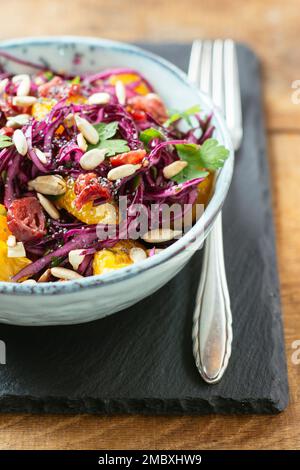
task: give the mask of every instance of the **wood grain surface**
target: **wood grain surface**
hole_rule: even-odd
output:
[[[254,49],[261,59],[272,184],[278,255],[291,395],[291,403],[286,411],[277,416],[265,416],[159,417],[124,416],[120,417],[0,415],[0,449],[255,449],[300,449],[300,365],[292,364],[293,341],[300,339],[300,290],[299,286],[300,270],[300,220],[299,211],[300,189],[300,106],[292,103],[292,82],[300,77],[299,44],[299,0],[251,0],[244,2],[237,0],[172,0],[63,0],[1,0],[1,20],[0,38],[45,35],[75,34],[104,37],[125,40],[189,41],[195,37],[230,37],[247,44]]]

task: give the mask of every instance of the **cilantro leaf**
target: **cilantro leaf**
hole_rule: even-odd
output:
[[[229,151],[222,145],[220,145],[216,139],[207,139],[200,147],[200,157],[203,163],[204,167],[210,170],[215,170],[222,167],[225,161],[229,155]]]
[[[98,143],[94,145],[90,144],[87,149],[89,150],[96,148],[103,149],[107,149],[106,156],[112,156],[118,153],[122,153],[126,152],[130,150],[129,146],[127,145],[127,141],[122,139],[110,139],[116,134],[118,127],[118,122],[112,122],[107,124],[105,123],[101,123],[94,125],[94,126],[98,133],[100,138]]]
[[[5,135],[0,135],[0,148],[4,148],[9,147],[13,145],[12,139],[9,136]]]
[[[109,140],[104,140],[100,142],[101,143],[94,147],[96,147],[102,149],[107,149],[106,156],[112,156],[116,154],[121,153],[128,152],[130,149],[128,145],[127,146],[127,141],[120,139],[113,139]]]
[[[97,124],[94,126],[97,131],[99,135],[100,140],[106,140],[112,137],[116,134],[118,127],[118,122],[116,121],[114,121],[107,124],[105,123],[101,123]]]
[[[147,146],[152,139],[157,138],[164,140],[164,137],[162,133],[158,130],[154,128],[148,128],[140,133],[139,138],[144,144],[145,145]]]
[[[190,118],[191,116],[196,114],[196,113],[200,112],[200,107],[199,105],[195,105],[181,112],[179,111],[174,111],[163,125],[164,127],[168,127],[173,123],[178,121],[179,120],[183,119],[187,121],[189,125],[192,125]]]
[[[215,170],[222,167],[229,155],[229,151],[224,146],[220,145],[216,139],[207,139],[202,145],[190,144],[178,144],[175,146],[180,159],[185,161],[189,164],[180,173],[173,177],[173,180],[180,183],[196,178],[207,176],[208,172],[204,170]]]

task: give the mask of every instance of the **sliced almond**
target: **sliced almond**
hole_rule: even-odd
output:
[[[60,214],[59,212],[52,202],[44,196],[44,195],[37,192],[37,197],[41,205],[48,214],[52,219],[57,220],[60,218]]]
[[[78,146],[83,152],[86,152],[88,145],[82,133],[79,133],[76,138]]]
[[[181,231],[177,231],[170,229],[153,229],[153,230],[146,232],[142,237],[143,240],[149,243],[161,243],[169,241],[181,235],[182,233]]]
[[[31,86],[31,81],[29,75],[24,75],[24,76],[20,82],[19,83],[17,90],[17,96],[25,96],[29,95]]]
[[[13,142],[19,154],[20,154],[23,156],[25,156],[28,150],[28,146],[26,138],[24,134],[21,129],[16,129],[14,132],[12,139]]]
[[[14,106],[25,107],[29,107],[33,105],[33,104],[37,102],[37,98],[32,96],[14,96],[13,99],[13,104]]]
[[[163,168],[163,174],[165,178],[170,179],[175,176],[183,170],[188,164],[186,161],[178,160],[168,165]]]
[[[48,269],[44,271],[40,277],[39,276],[38,282],[48,282],[51,276],[51,271],[52,270]]]
[[[126,101],[126,90],[124,85],[122,81],[118,80],[115,85],[115,90],[116,96],[118,100],[119,104],[124,105]]]
[[[63,124],[64,122],[65,127],[70,128],[75,125],[75,117],[73,113],[69,113],[64,119]]]
[[[16,246],[17,243],[16,238],[14,235],[9,235],[7,241],[7,246],[11,248]]]
[[[105,154],[107,153],[107,149],[99,149],[95,148],[90,150],[84,154],[81,158],[79,162],[81,167],[86,170],[90,170],[94,169],[98,166],[103,162],[105,158]]]
[[[15,258],[24,257],[26,256],[26,252],[24,246],[22,242],[17,242],[15,246],[12,247],[8,246],[7,253],[7,257],[10,258]]]
[[[55,278],[66,280],[70,280],[82,278],[84,277],[80,275],[80,274],[72,270],[66,268],[60,267],[55,267],[50,269],[51,273]]]
[[[95,93],[91,95],[88,99],[88,104],[91,105],[106,104],[110,101],[111,97],[108,93],[104,92],[98,92],[100,93]]]
[[[5,78],[1,80],[0,83],[0,93],[3,93],[4,92],[7,85],[9,81],[9,79],[7,78]]]
[[[21,284],[33,285],[37,283],[34,279],[28,279],[26,280],[21,282]]]
[[[42,164],[47,164],[47,158],[45,153],[39,149],[38,148],[34,148],[35,153],[38,158]]]
[[[75,120],[77,127],[87,141],[92,144],[97,144],[99,140],[99,136],[97,131],[92,124],[88,122],[85,118],[80,117],[79,115],[75,115]]]
[[[21,127],[29,123],[31,116],[28,114],[18,114],[20,115],[13,116],[8,119],[6,123],[6,126],[9,127],[16,129]]]
[[[139,262],[147,258],[147,255],[145,251],[141,248],[137,247],[134,247],[130,249],[129,255],[132,261],[135,263]]]
[[[86,256],[81,254],[83,250],[81,249],[75,249],[77,250],[72,250],[70,251],[68,256],[69,262],[75,271],[77,271],[80,265],[83,261],[85,257]]]
[[[131,164],[127,164],[111,169],[108,173],[107,178],[112,181],[114,181],[122,178],[127,177],[133,174],[139,169],[142,168],[140,164],[135,165]]]
[[[28,188],[36,191],[42,194],[49,195],[63,195],[66,191],[66,182],[61,176],[57,175],[42,175],[44,176],[39,176],[33,180],[28,182]]]

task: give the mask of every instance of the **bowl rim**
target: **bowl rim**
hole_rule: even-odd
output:
[[[234,164],[234,153],[230,135],[223,117],[208,95],[197,88],[194,84],[190,82],[185,72],[167,60],[154,53],[145,50],[137,46],[123,42],[99,38],[74,36],[41,36],[12,39],[0,42],[0,49],[9,49],[21,46],[51,46],[59,44],[65,45],[74,44],[81,44],[112,49],[124,53],[131,53],[147,59],[166,69],[194,91],[199,98],[199,102],[212,111],[216,127],[220,135],[220,141],[229,150],[230,154],[223,167],[218,174],[214,193],[204,212],[192,228],[173,244],[158,254],[142,261],[124,268],[100,275],[91,276],[77,280],[69,281],[62,283],[53,283],[47,282],[33,285],[0,281],[0,293],[8,295],[39,295],[69,294],[89,288],[98,288],[116,283],[136,276],[162,264],[180,253],[195,241],[200,234],[204,233],[206,236],[222,207],[229,189],[232,177]]]

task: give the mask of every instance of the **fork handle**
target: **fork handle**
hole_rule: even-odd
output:
[[[212,384],[218,382],[221,378],[226,369],[231,352],[232,334],[232,318],[230,306],[230,300],[226,278],[224,260],[222,226],[222,217],[220,212],[205,242],[203,264],[194,313],[193,324],[193,350],[197,367],[202,378],[208,383]]]

